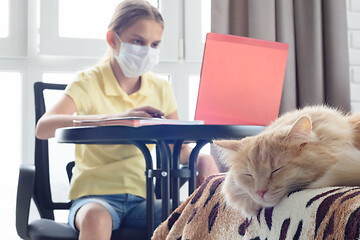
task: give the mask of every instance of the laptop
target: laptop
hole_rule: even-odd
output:
[[[282,92],[287,59],[288,45],[283,43],[215,33],[208,33],[205,44],[197,102],[195,116],[195,120],[203,120],[205,124],[242,125],[259,125],[264,126],[268,125],[278,117]]]

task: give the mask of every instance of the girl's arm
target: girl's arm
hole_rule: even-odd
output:
[[[73,127],[73,120],[97,120],[110,118],[123,117],[151,117],[150,113],[155,113],[163,116],[163,113],[157,109],[149,106],[134,108],[122,113],[107,115],[74,115],[77,109],[75,103],[71,97],[65,94],[64,95],[55,106],[44,114],[39,120],[37,124],[36,130],[36,134],[37,138],[42,139],[48,139],[54,137],[56,128],[69,127]]]
[[[55,105],[52,109],[46,112],[39,120],[36,127],[36,134],[37,138],[42,139],[47,139],[53,137],[57,128],[73,126],[73,121],[76,117],[72,115],[76,112],[76,106],[72,98],[65,94]]]

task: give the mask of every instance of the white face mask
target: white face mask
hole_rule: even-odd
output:
[[[148,46],[144,46],[127,43],[122,41],[116,33],[115,34],[121,42],[120,50],[118,55],[115,54],[115,58],[120,66],[120,67],[127,78],[140,76],[145,73],[151,70],[159,61],[159,50]]]

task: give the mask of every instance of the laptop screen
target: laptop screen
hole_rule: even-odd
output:
[[[213,33],[208,33],[206,40],[203,59],[198,96],[195,115],[195,120],[203,120],[205,124],[246,125],[268,125],[278,117],[286,65],[288,48],[288,45],[284,43],[261,40],[243,37]]]

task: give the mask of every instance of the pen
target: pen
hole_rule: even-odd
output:
[[[164,119],[164,116],[161,115],[156,113],[151,112],[151,113],[148,114],[150,115],[154,118],[159,118]]]

